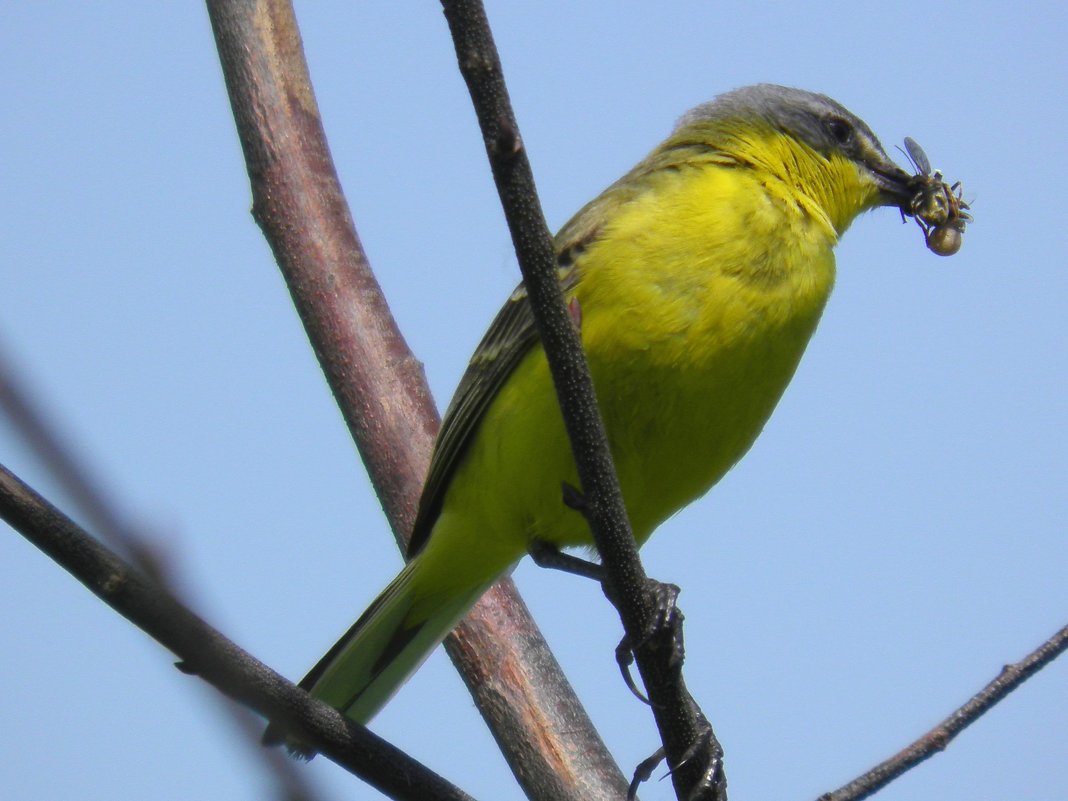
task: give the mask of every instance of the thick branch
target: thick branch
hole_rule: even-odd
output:
[[[593,537],[607,570],[606,589],[619,611],[624,627],[633,642],[641,642],[651,625],[652,610],[645,592],[647,581],[628,520],[581,344],[557,281],[554,248],[536,194],[533,177],[508,96],[499,59],[481,1],[473,0],[442,0],[452,34],[460,68],[471,95],[508,225],[554,380],[580,478]],[[637,657],[670,763],[679,767],[673,774],[677,795],[685,797],[698,779],[701,766],[697,759],[682,765],[684,754],[702,732],[700,717],[678,673],[645,649],[640,649]]]
[[[182,671],[199,675],[222,692],[266,716],[284,722],[299,737],[391,797],[408,801],[469,801],[470,797],[385,741],[317,701],[234,644],[183,605],[157,583],[107,549],[0,465],[0,517],[73,575],[102,600],[181,658]]]
[[[407,536],[428,462],[429,446],[437,429],[437,416],[421,368],[397,328],[359,240],[329,152],[290,3],[283,0],[211,0],[208,8],[251,184],[253,202],[252,211],[274,253],[307,333],[385,510],[399,539]]]
[[[251,182],[254,214],[272,248],[327,379],[362,456],[399,543],[408,538],[438,422],[422,370],[398,330],[360,244],[329,154],[290,3],[279,0],[209,0],[208,7]],[[527,795],[532,798],[573,799],[618,798],[627,786],[509,580],[502,581],[481,600],[445,644]]]

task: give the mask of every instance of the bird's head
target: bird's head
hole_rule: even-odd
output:
[[[893,162],[867,124],[840,104],[825,95],[772,84],[759,84],[730,91],[689,111],[680,120],[668,142],[704,142],[736,160],[741,165],[765,171],[816,203],[824,212],[839,235],[859,213],[878,205],[891,205],[903,208],[916,193],[914,177]]]

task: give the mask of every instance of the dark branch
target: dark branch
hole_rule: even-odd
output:
[[[410,757],[326,705],[310,698],[307,694],[244,651],[181,604],[161,586],[99,543],[0,465],[0,517],[79,580],[99,598],[180,657],[180,669],[204,679],[230,697],[268,717],[284,722],[294,733],[339,764],[393,798],[408,801],[467,801],[471,798]]]
[[[290,4],[282,0],[237,2],[209,0],[208,7],[251,183],[254,214],[272,248],[312,344],[402,549],[409,535],[438,422],[423,372],[398,330],[360,244],[331,159]],[[619,798],[627,786],[510,580],[499,581],[444,643],[521,785],[530,798],[575,799]]]
[[[1024,682],[1058,656],[1068,650],[1068,626],[1065,626],[1039,647],[1019,662],[1005,666],[999,675],[978,693],[934,728],[897,754],[843,787],[820,796],[819,801],[858,801],[871,795],[901,775],[947,747],[954,738]]]
[[[492,170],[557,391],[587,507],[586,515],[607,572],[605,585],[633,642],[641,642],[655,612],[646,591],[648,585],[626,513],[581,345],[556,278],[554,247],[537,198],[533,177],[505,85],[500,62],[481,2],[474,0],[442,0],[461,70],[471,95]],[[673,772],[676,791],[681,799],[700,781],[702,767],[697,759],[681,765],[688,748],[707,731],[678,671],[650,648],[639,648],[637,658]]]

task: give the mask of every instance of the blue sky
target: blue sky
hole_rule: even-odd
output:
[[[683,587],[689,683],[723,740],[733,799],[815,798],[898,750],[1064,623],[1068,613],[1068,543],[1065,536],[1066,239],[1059,188],[1068,180],[1064,151],[1065,12],[1053,5],[902,3],[886,5],[541,2],[488,4],[491,19],[550,225],[555,227],[653,147],[685,109],[736,85],[768,80],[826,92],[867,120],[889,149],[910,134],[949,177],[962,179],[976,216],[960,254],[947,260],[926,252],[919,231],[884,209],[860,219],[841,242],[837,291],[791,387],[754,450],[710,495],[666,524],[643,552],[649,573]],[[249,190],[204,8],[197,4],[7,4],[0,32],[0,153],[0,346],[127,513],[161,543],[202,612],[241,645],[296,680],[400,567],[399,556],[268,251],[249,214]],[[518,277],[474,120],[437,3],[317,3],[297,7],[322,116],[360,234],[400,325],[443,407],[481,333]],[[211,691],[171,668],[172,656],[103,605],[15,533],[0,531],[0,744],[4,798],[263,798],[265,778],[215,708]],[[1055,664],[935,758],[880,795],[880,799],[1060,799],[1068,782],[1068,663]],[[611,656],[619,625],[595,586],[523,565],[515,578],[619,762],[628,769],[657,745],[650,717],[619,682]],[[438,652],[375,722],[374,728],[481,799],[521,798],[450,663]],[[55,486],[1,421],[0,459],[48,494]],[[379,795],[320,758],[305,769],[337,798],[374,799]],[[645,789],[643,799],[672,797],[667,781]]]

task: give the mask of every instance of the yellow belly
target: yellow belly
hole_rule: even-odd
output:
[[[580,307],[582,336],[635,534],[642,543],[659,523],[710,488],[748,449],[768,419],[794,371],[828,297],[834,279],[833,228],[800,208],[745,183],[753,179],[734,170],[713,170],[670,178],[676,183],[626,207],[582,257],[576,296]],[[585,521],[561,502],[561,482],[578,483],[543,351],[538,346],[524,358],[491,405],[449,489],[429,547],[439,552],[454,547],[467,551],[466,560],[482,561],[469,550],[477,540],[485,560],[505,565],[523,555],[532,537],[563,546],[591,544]]]

